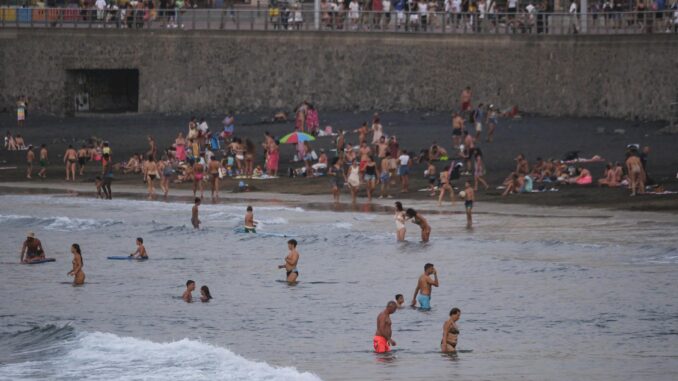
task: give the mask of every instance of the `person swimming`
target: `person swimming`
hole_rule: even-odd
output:
[[[401,294],[397,294],[395,297],[395,301],[399,309],[405,307],[405,300],[403,295]]]
[[[201,302],[205,303],[209,302],[212,298],[209,288],[205,285],[203,285],[200,290],[201,291],[201,295],[200,298]]]
[[[192,280],[188,280],[186,283],[186,289],[182,295],[182,298],[185,302],[190,303],[192,302],[192,293],[195,289],[195,282]]]
[[[256,228],[257,224],[254,220],[253,210],[252,206],[247,206],[244,225],[244,229],[245,233],[256,233]]]

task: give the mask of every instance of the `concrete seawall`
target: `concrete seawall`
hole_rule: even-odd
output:
[[[211,112],[287,109],[307,98],[325,110],[451,110],[464,86],[473,86],[474,98],[507,107],[516,103],[524,111],[553,116],[598,116],[624,118],[669,119],[669,105],[678,98],[678,37],[674,35],[592,36],[516,36],[428,35],[333,33],[282,33],[260,32],[83,30],[35,29],[0,29],[0,95],[3,109],[11,110],[16,95],[25,94],[32,98],[31,110],[60,114],[73,112],[73,71],[97,69],[138,69],[138,112]]]

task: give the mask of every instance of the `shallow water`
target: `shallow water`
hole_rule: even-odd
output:
[[[294,206],[255,203],[255,216],[261,223],[258,235],[239,234],[245,204],[203,205],[200,212],[205,228],[195,232],[190,226],[190,204],[125,200],[104,201],[55,195],[47,196],[0,196],[1,275],[6,296],[0,307],[0,380],[55,379],[243,380],[466,379],[501,380],[509,379],[670,380],[678,376],[678,308],[675,297],[678,280],[678,223],[666,216],[602,211],[561,213],[558,209],[531,209],[529,213],[493,212],[491,207],[480,208],[473,232],[464,231],[462,214],[431,214],[432,243],[419,244],[417,227],[409,224],[408,243],[395,243],[392,215],[307,210]],[[371,353],[376,315],[396,293],[403,293],[408,301],[426,261],[437,266],[442,286],[433,290],[432,311],[400,310],[392,316],[397,350],[387,357]],[[463,351],[454,357],[438,354],[442,326],[450,307],[462,308],[460,347]],[[16,264],[22,240],[28,230],[34,231],[57,262],[30,266]],[[278,266],[286,254],[286,236],[298,239],[300,255],[300,284],[288,287]],[[70,270],[69,244],[81,244],[87,281],[84,287],[71,287],[66,272]],[[215,299],[210,304],[186,304],[179,299],[188,278],[209,286]],[[109,261],[105,256],[130,254],[137,236],[143,237],[151,259],[145,262]]]

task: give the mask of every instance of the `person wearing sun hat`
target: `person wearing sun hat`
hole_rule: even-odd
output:
[[[27,263],[39,260],[45,259],[45,253],[40,240],[36,238],[34,232],[29,232],[26,239],[23,244],[21,252],[20,261],[23,263]]]

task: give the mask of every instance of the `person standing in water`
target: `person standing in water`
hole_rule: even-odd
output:
[[[299,259],[299,254],[296,248],[297,246],[297,241],[291,238],[288,243],[289,254],[286,256],[284,264],[277,267],[280,269],[284,268],[286,271],[286,278],[288,283],[295,283],[298,277],[299,273],[297,266]]]
[[[421,310],[430,310],[431,308],[430,302],[432,291],[432,287],[439,287],[439,283],[436,270],[433,264],[427,263],[424,268],[424,273],[419,277],[411,304],[412,308],[416,306],[418,300]],[[433,275],[433,279],[431,279],[431,275]]]
[[[420,226],[421,230],[421,239],[424,243],[429,241],[430,236],[431,232],[431,228],[426,219],[420,214],[410,207],[406,212],[407,219],[412,219],[412,222]]]
[[[465,202],[465,208],[467,220],[467,229],[472,229],[472,211],[475,198],[475,192],[471,185],[469,181],[466,181],[465,184],[464,196]]]
[[[444,353],[455,353],[459,334],[459,330],[456,324],[460,317],[461,313],[460,309],[455,307],[451,309],[448,320],[444,323],[443,328],[443,336],[441,342],[441,351]]]
[[[136,243],[137,247],[136,251],[129,255],[132,257],[139,259],[148,259],[147,251],[146,250],[144,245],[143,244],[143,238],[139,237],[136,239]]]
[[[192,293],[195,289],[195,282],[192,280],[188,280],[186,283],[186,289],[182,295],[182,298],[185,302],[190,303],[192,302]]]
[[[253,210],[252,206],[247,206],[245,217],[244,228],[245,233],[256,233],[256,227],[257,223],[254,220]]]
[[[84,284],[85,278],[85,274],[82,269],[83,267],[83,261],[81,251],[79,244],[75,243],[71,245],[71,252],[73,255],[72,270],[66,274],[69,276],[73,276],[74,278],[73,285],[80,285]]]
[[[406,214],[401,202],[398,200],[395,204],[395,213],[394,220],[395,218],[396,227],[397,241],[400,242],[405,240],[406,232],[405,219],[406,221]]]
[[[195,229],[199,229],[201,221],[199,219],[199,207],[201,203],[201,199],[196,197],[194,201],[194,205],[192,208],[192,213],[191,222],[193,226]]]
[[[200,290],[201,294],[200,298],[201,302],[205,303],[209,302],[212,298],[209,288],[205,285],[203,285]]]
[[[39,260],[45,259],[45,253],[40,240],[35,237],[35,233],[29,232],[26,239],[23,244],[20,256],[20,263],[29,263],[34,261]]]
[[[66,181],[70,180],[75,181],[75,177],[77,158],[77,151],[70,144],[64,155],[64,162],[66,165]]]
[[[373,342],[374,351],[377,353],[385,353],[390,352],[392,346],[396,346],[396,342],[392,338],[392,323],[390,317],[397,309],[396,301],[389,301],[386,306],[386,308],[377,316],[377,326]]]

